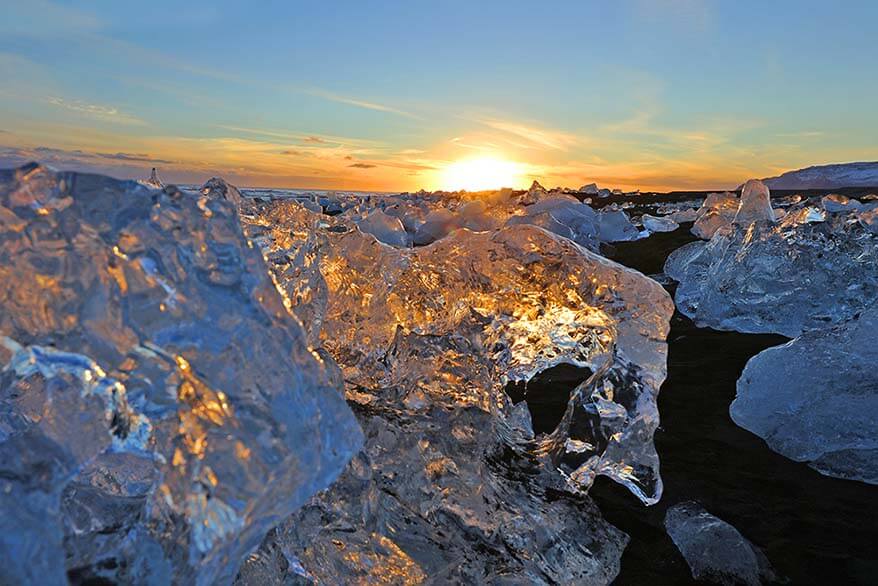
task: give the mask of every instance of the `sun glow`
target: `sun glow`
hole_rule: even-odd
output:
[[[494,158],[479,158],[456,161],[444,169],[441,178],[441,188],[450,191],[464,190],[473,191],[496,189],[504,187],[520,187],[523,180],[524,170],[520,164],[511,161]]]

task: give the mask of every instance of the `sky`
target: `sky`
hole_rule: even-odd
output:
[[[0,0],[0,168],[36,159],[59,168],[95,171],[123,178],[145,177],[154,165],[166,181],[197,184],[216,174],[240,186],[392,191],[447,188],[458,179],[493,173],[510,187],[526,187],[535,178],[548,187],[597,183],[601,186],[650,190],[731,188],[751,177],[765,177],[812,164],[878,160],[878,44],[874,39],[878,2],[637,0],[627,1],[333,1],[239,2]]]

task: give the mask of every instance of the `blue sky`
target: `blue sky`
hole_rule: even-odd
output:
[[[592,181],[611,186],[651,188],[722,188],[808,164],[878,159],[878,66],[874,29],[878,16],[877,2],[703,2],[692,0],[609,2],[255,2],[125,2],[0,1],[0,164],[7,166],[33,157],[61,167],[93,169],[120,176],[140,176],[154,165],[175,181],[199,181],[218,173],[244,185],[393,190],[442,187],[444,170],[459,160],[488,158],[515,162],[521,184],[536,178],[550,185],[577,185]]]

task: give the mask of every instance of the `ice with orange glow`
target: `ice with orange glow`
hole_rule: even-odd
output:
[[[376,567],[386,569],[400,583],[444,582],[483,583],[518,577],[530,583],[609,583],[614,578],[626,537],[603,520],[586,493],[597,474],[612,477],[649,504],[660,498],[661,482],[652,436],[658,424],[657,394],[666,372],[666,337],[673,308],[668,295],[658,284],[537,226],[523,224],[480,230],[458,229],[426,246],[396,249],[361,231],[345,214],[330,218],[289,201],[254,204],[245,216],[247,234],[261,247],[293,313],[315,325],[311,339],[339,363],[348,398],[366,434],[366,445],[337,483],[283,523],[246,562],[238,579],[243,584],[261,583],[273,577],[301,577],[323,583],[367,582]],[[509,381],[527,381],[561,363],[581,367],[583,382],[571,390],[566,411],[553,430],[535,432],[526,402],[515,404],[505,390]],[[485,209],[507,214],[508,206],[488,202]],[[392,197],[384,209],[410,204]]]
[[[257,545],[272,526],[333,481],[362,443],[361,431],[343,399],[335,365],[309,348],[302,326],[288,311],[267,271],[261,252],[243,234],[236,207],[237,190],[216,179],[196,193],[169,187],[160,190],[96,175],[55,172],[45,167],[30,165],[0,174],[0,422],[0,584],[63,584],[77,582],[214,584],[232,581],[244,556]]]

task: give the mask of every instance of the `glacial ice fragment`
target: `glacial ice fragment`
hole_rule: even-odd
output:
[[[761,550],[741,535],[736,528],[706,511],[699,503],[689,501],[677,504],[667,510],[665,521],[665,528],[689,566],[695,580],[731,586],[741,584],[756,586],[778,580],[770,563]]]
[[[733,223],[745,226],[757,221],[767,221],[771,222],[775,221],[775,216],[771,205],[769,189],[759,180],[751,179],[746,182],[743,187],[739,206],[734,218]]]
[[[399,218],[389,216],[378,208],[370,213],[364,218],[358,221],[357,225],[360,231],[373,235],[378,240],[383,243],[400,248],[409,246],[411,242],[411,238],[406,232]]]
[[[805,462],[823,474],[878,484],[878,375],[875,368],[878,358],[875,340],[878,329],[878,307],[872,307],[855,319],[837,327],[807,332],[785,345],[767,349],[750,359],[737,383],[737,396],[730,408],[731,418],[740,426],[765,439],[771,449],[795,461]]]
[[[703,239],[709,240],[719,228],[731,224],[735,217],[740,204],[739,199],[732,193],[727,192],[723,193],[710,193],[695,214],[695,223],[691,230],[694,235]]]
[[[0,363],[0,396],[1,524],[15,527],[0,539],[3,578],[25,583],[59,582],[68,570],[85,577],[122,582],[224,583],[232,580],[244,555],[258,544],[268,530],[336,477],[361,443],[361,433],[332,378],[334,364],[309,350],[299,322],[289,313],[268,274],[261,253],[242,233],[230,186],[217,181],[200,192],[160,191],[96,175],[56,172],[35,164],[0,172]]]
[[[158,176],[157,170],[154,166],[151,170],[150,176],[148,179],[138,181],[143,185],[151,188],[158,189],[164,189],[164,184]]]
[[[651,232],[670,232],[679,228],[679,224],[670,217],[658,217],[647,214],[645,214],[641,217],[641,221],[645,229]]]
[[[824,328],[850,319],[869,306],[878,295],[878,236],[857,220],[851,221],[844,215],[833,215],[825,219],[814,210],[792,208],[780,223],[756,222],[747,227],[732,225],[717,231],[710,241],[690,243],[673,252],[666,261],[664,273],[680,283],[674,297],[679,310],[702,326],[753,333],[772,332],[794,337],[805,331]]]
[[[287,292],[300,288],[289,280],[312,279],[316,265],[326,293],[292,305],[292,312],[322,313],[318,344],[339,361],[350,401],[366,433],[366,445],[339,480],[269,535],[243,567],[238,579],[242,585],[301,578],[328,583],[369,582],[391,574],[402,583],[440,582],[609,583],[617,573],[626,537],[607,523],[585,493],[597,474],[611,476],[650,504],[659,497],[661,486],[652,436],[658,421],[655,398],[665,375],[665,339],[672,308],[666,293],[656,283],[535,226],[517,225],[477,233],[461,228],[426,247],[394,250],[343,226],[320,219],[300,206],[275,202],[273,208],[245,218],[269,260],[279,287]],[[563,362],[583,367],[583,383],[572,386],[566,413],[550,433],[534,433],[526,402],[514,405],[504,390],[507,381],[524,381]],[[317,262],[299,271],[281,259],[299,256],[308,249]]]

